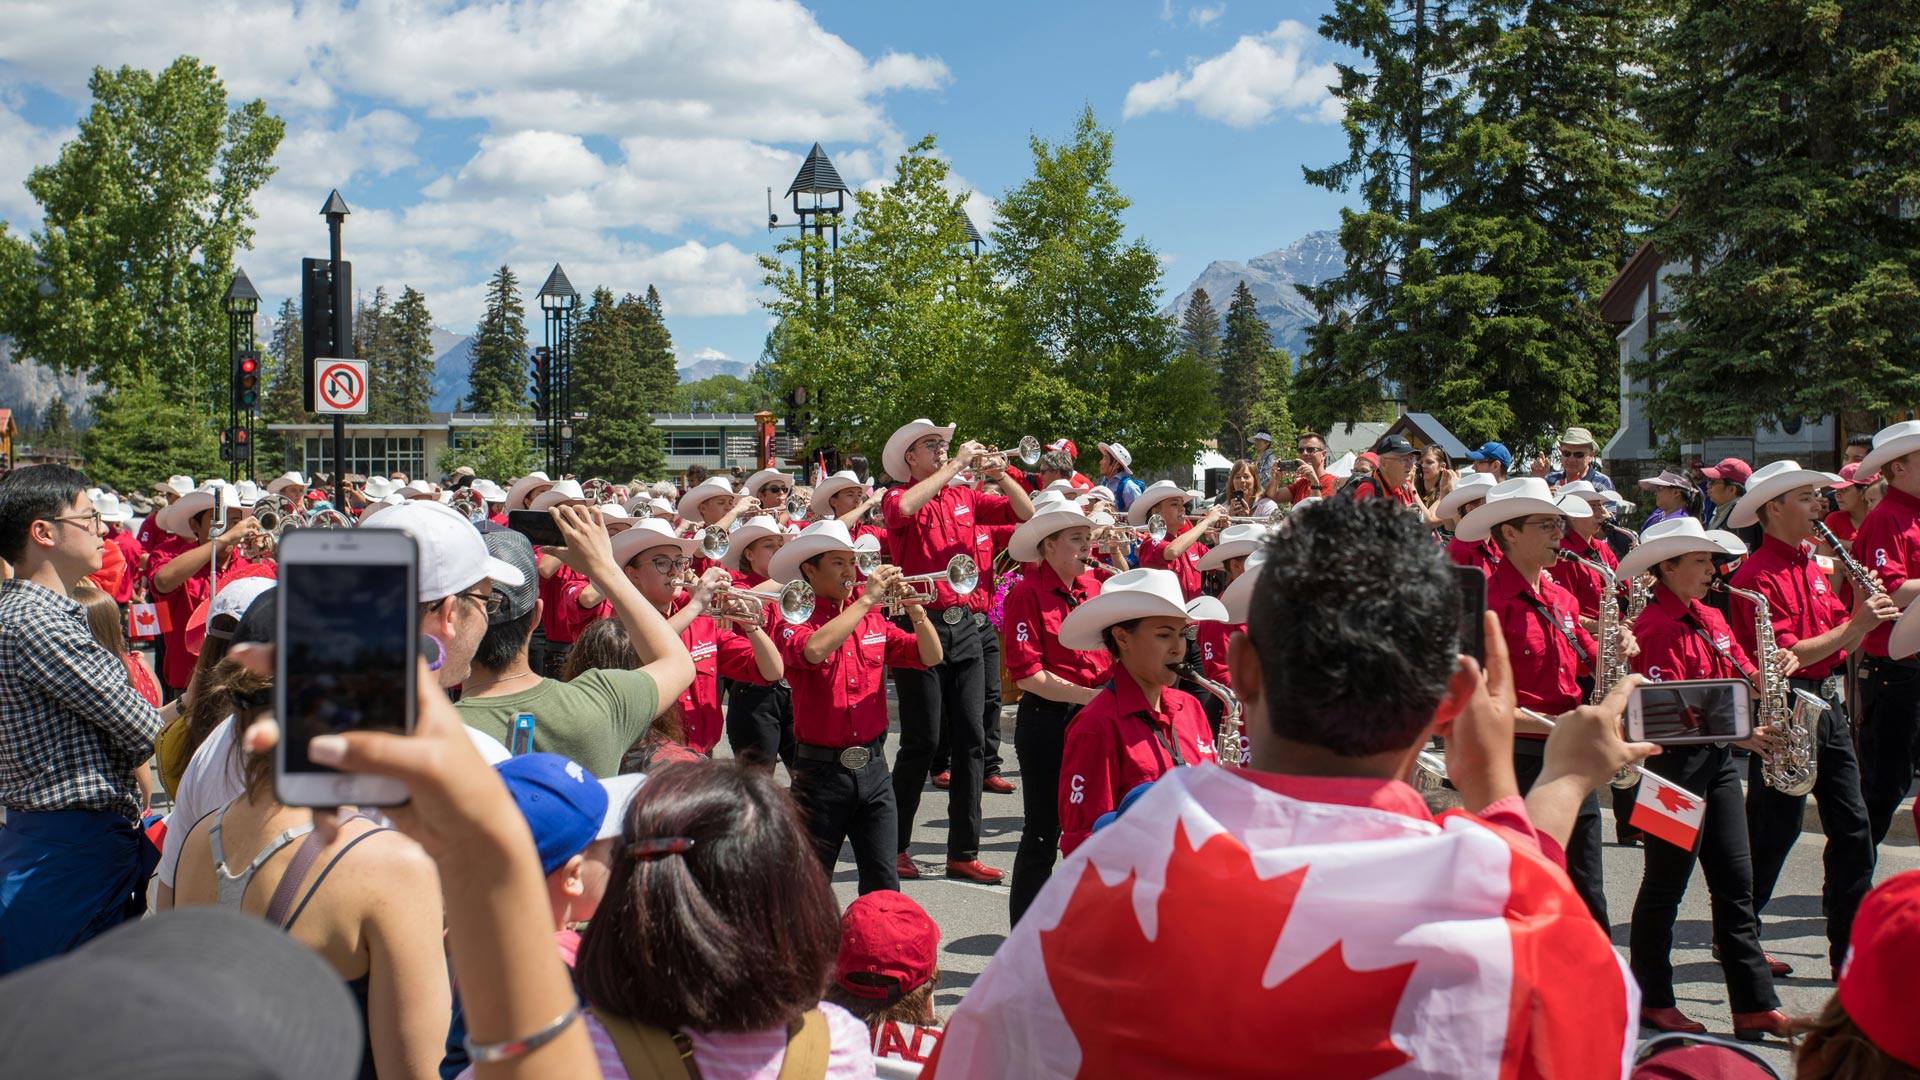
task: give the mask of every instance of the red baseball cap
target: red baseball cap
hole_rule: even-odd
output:
[[[852,995],[875,1000],[889,1000],[916,989],[933,976],[937,966],[939,929],[920,905],[904,894],[896,891],[877,891],[858,896],[842,915],[842,935],[835,972],[835,982]],[[891,986],[849,977],[861,974],[883,976],[897,984]]]
[[[1742,486],[1746,485],[1753,471],[1750,465],[1736,458],[1728,458],[1722,460],[1718,465],[1701,469],[1701,474],[1708,478]]]
[[[1857,476],[1859,463],[1847,463],[1839,471],[1842,482],[1834,487],[1866,487],[1876,482],[1879,478],[1877,472],[1864,478]]]
[[[1920,871],[1910,871],[1893,876],[1871,890],[1858,907],[1853,925],[1849,951],[1838,978],[1837,996],[1852,1021],[1882,1051],[1912,1067],[1920,1067],[1920,1026],[1913,1023],[1912,974],[1920,965]]]
[[[1071,456],[1077,458],[1077,448],[1074,442],[1069,439],[1062,438],[1047,444],[1046,449],[1050,451],[1064,450]]]

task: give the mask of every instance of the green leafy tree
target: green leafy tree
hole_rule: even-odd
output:
[[[489,283],[484,311],[473,342],[469,393],[465,400],[467,409],[477,411],[487,403],[508,402],[516,409],[526,409],[525,391],[528,351],[524,304],[519,295],[516,277],[507,265],[498,269]]]
[[[762,384],[728,375],[716,375],[698,381],[679,385],[676,391],[673,411],[697,413],[751,413],[776,409],[779,403],[775,395]]]
[[[574,390],[576,411],[583,414],[575,423],[575,470],[579,475],[615,478],[664,476],[666,469],[663,436],[652,424],[651,412],[671,410],[676,383],[670,336],[654,311],[659,296],[649,288],[650,300],[629,294],[616,302],[610,289],[596,288],[574,335]]]
[[[1212,368],[1219,364],[1221,344],[1221,324],[1220,317],[1204,288],[1196,288],[1183,314],[1178,337],[1180,349],[1187,355]]]
[[[1698,0],[1679,9],[1658,38],[1661,70],[1647,106],[1667,183],[1666,217],[1650,235],[1661,256],[1695,270],[1662,278],[1671,308],[1636,376],[1656,383],[1647,408],[1655,428],[1700,438],[1848,409],[1870,424],[1920,402],[1920,364],[1915,363],[1914,330],[1920,319],[1920,84],[1920,6],[1909,0],[1839,0],[1814,6],[1733,4],[1720,0]]]
[[[220,462],[217,429],[213,416],[153,375],[142,375],[116,388],[100,392],[92,401],[93,424],[84,440],[88,477],[96,483],[108,484],[122,491],[139,490],[170,475],[182,473],[198,477],[224,473],[226,466]]]
[[[1258,313],[1256,302],[1244,280],[1237,284],[1225,321],[1225,333],[1219,352],[1220,423],[1217,439],[1218,449],[1228,457],[1245,456],[1256,428],[1255,414],[1266,406],[1266,377],[1269,358],[1273,350],[1270,327]]]
[[[525,405],[500,394],[478,411],[490,414],[491,422],[478,429],[469,445],[446,450],[440,454],[434,465],[444,476],[462,466],[473,468],[478,476],[502,483],[542,467],[545,453],[535,448],[530,414]]]
[[[89,84],[94,104],[56,162],[33,169],[26,186],[42,209],[43,227],[26,238],[0,234],[0,331],[13,336],[15,360],[31,357],[61,372],[77,372],[112,389],[150,378],[168,389],[172,401],[186,400],[208,414],[225,395],[227,319],[220,304],[233,272],[233,252],[252,241],[253,195],[275,171],[270,162],[285,128],[258,99],[233,109],[213,67],[182,56],[158,75],[131,68],[95,69]]]
[[[434,353],[432,341],[432,318],[423,294],[407,285],[399,300],[388,310],[384,359],[386,368],[374,381],[375,405],[384,405],[383,421],[391,423],[422,424],[431,420],[432,379],[434,372]]]
[[[1290,456],[1286,448],[1294,445],[1296,432],[1290,406],[1290,390],[1293,373],[1292,356],[1285,350],[1270,347],[1263,359],[1261,397],[1250,413],[1248,435],[1263,431],[1273,436],[1276,453],[1283,458]]]
[[[303,405],[303,329],[299,304],[292,298],[285,298],[275,317],[271,338],[263,353],[264,385],[260,423],[257,427],[257,454],[264,473],[273,471],[275,462],[297,461],[297,456],[289,453],[290,440],[282,434],[269,430],[269,425],[300,423],[310,418]]]

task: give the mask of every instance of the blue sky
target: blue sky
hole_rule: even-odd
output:
[[[393,0],[299,3],[157,0],[6,0],[0,28],[0,216],[20,231],[38,222],[21,182],[32,165],[51,160],[87,104],[85,81],[93,65],[161,67],[184,52],[216,65],[236,98],[261,97],[289,123],[276,176],[259,195],[256,246],[240,260],[271,305],[296,285],[299,256],[324,254],[326,235],[317,210],[335,185],[353,207],[345,238],[358,286],[419,287],[442,326],[470,331],[492,267],[513,265],[530,297],[556,260],[579,288],[660,289],[683,363],[702,356],[757,357],[767,324],[754,257],[778,241],[764,229],[766,187],[778,197],[817,138],[854,187],[883,178],[902,147],[934,131],[985,232],[995,198],[1028,175],[1030,133],[1063,138],[1083,102],[1116,131],[1117,183],[1135,201],[1128,222],[1162,254],[1171,295],[1214,259],[1246,259],[1335,223],[1346,197],[1305,186],[1299,168],[1331,162],[1345,150],[1336,108],[1324,92],[1337,51],[1312,32],[1326,3],[1140,0],[942,5],[844,0],[598,0],[457,4]]]

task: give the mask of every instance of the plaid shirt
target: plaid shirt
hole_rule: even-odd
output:
[[[129,684],[125,662],[94,640],[83,607],[71,598],[24,579],[0,581],[0,802],[10,809],[26,811],[113,810],[135,821],[140,803],[135,769],[149,758],[162,725],[157,711]]]

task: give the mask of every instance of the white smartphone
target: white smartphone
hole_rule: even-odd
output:
[[[1745,679],[1646,682],[1635,689],[1629,699],[1626,716],[1628,741],[1649,742],[1664,745],[1685,745],[1732,742],[1748,739],[1752,734],[1751,689]]]
[[[361,731],[411,733],[414,727],[418,637],[417,588],[419,549],[411,536],[394,529],[297,529],[283,535],[278,550],[275,709],[283,734],[276,752],[275,796],[284,804],[295,806],[384,806],[405,803],[410,796],[403,782],[387,777],[341,772],[310,761],[306,748],[314,736]]]

